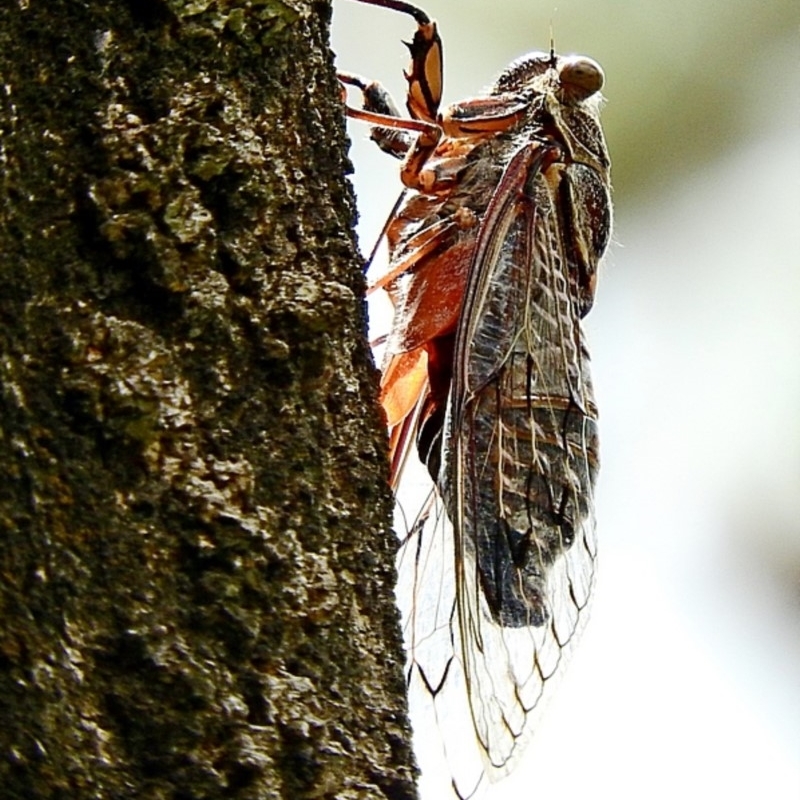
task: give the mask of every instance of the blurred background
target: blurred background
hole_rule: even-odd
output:
[[[536,0],[427,0],[422,7],[439,22],[445,53],[445,104],[475,95],[512,59],[532,49],[548,50],[551,24],[557,52],[589,54],[606,72],[604,124],[613,164],[615,239],[603,266],[596,304],[587,321],[601,421],[602,465],[597,497],[600,574],[592,619],[544,722],[512,775],[489,792],[489,800],[609,797],[617,799],[800,799],[800,7],[795,0],[709,0],[558,0],[557,6]],[[334,47],[340,68],[380,80],[402,101],[407,52],[399,39],[411,39],[415,24],[406,16],[346,0],[334,0]],[[369,142],[366,125],[350,122],[362,249],[369,251],[398,193],[398,164]]]

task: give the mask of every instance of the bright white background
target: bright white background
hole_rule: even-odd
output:
[[[423,6],[439,23],[445,49],[445,103],[479,92],[513,58],[531,49],[547,49],[551,20],[558,52],[581,52],[598,60],[607,72],[605,126],[614,167],[615,241],[603,268],[596,306],[587,320],[601,422],[603,468],[596,498],[602,568],[591,623],[543,723],[512,776],[491,789],[489,799],[711,800],[800,799],[800,100],[800,15],[795,2],[652,0],[559,0],[557,10],[539,1],[429,0]],[[402,15],[344,0],[334,0],[334,48],[341,68],[381,80],[402,100],[407,53],[399,40],[413,35],[413,22]],[[350,123],[363,248],[369,249],[398,191],[397,162],[377,151],[363,126]]]

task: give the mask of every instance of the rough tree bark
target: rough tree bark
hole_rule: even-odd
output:
[[[1,798],[406,798],[414,795],[397,620],[392,596],[393,564],[383,431],[375,401],[376,381],[364,337],[365,315],[352,231],[353,200],[344,181],[346,138],[326,35],[331,3],[288,0],[8,0],[0,5],[0,733]]]

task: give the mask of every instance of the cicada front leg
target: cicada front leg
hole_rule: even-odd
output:
[[[339,77],[343,84],[355,86],[362,93],[362,105],[360,110],[347,105],[347,116],[370,123],[373,127],[371,138],[386,152],[403,160],[400,176],[405,187],[429,194],[438,194],[454,186],[456,179],[455,174],[464,162],[458,147],[453,158],[445,159],[446,163],[435,167],[429,163],[435,155],[446,155],[436,152],[443,137],[458,140],[498,134],[516,124],[527,109],[527,103],[515,96],[474,99],[448,108],[443,115],[439,113],[443,83],[443,50],[436,23],[421,9],[399,0],[356,0],[360,2],[406,13],[414,18],[418,26],[412,41],[406,43],[411,54],[411,62],[404,74],[407,81],[406,105],[410,118],[402,119],[391,96],[378,82],[369,81],[350,73],[340,72]]]
[[[382,7],[408,14],[419,24],[411,43],[406,43],[411,55],[411,63],[405,75],[409,85],[406,105],[412,119],[435,122],[442,96],[443,73],[442,46],[435,21],[431,20],[423,10],[400,0],[356,0],[363,3]]]
[[[362,109],[347,108],[348,116],[365,121],[373,125],[372,137],[383,150],[404,160],[401,170],[401,180],[406,187],[426,191],[441,191],[445,186],[438,182],[435,175],[424,171],[424,166],[436,148],[443,134],[437,120],[442,91],[442,47],[436,24],[423,10],[399,0],[357,0],[363,3],[382,7],[408,14],[414,18],[418,26],[411,43],[406,43],[411,54],[411,63],[405,74],[408,84],[406,103],[410,119],[401,119],[389,93],[377,82],[369,82],[349,73],[340,73],[339,77],[343,83],[356,86],[362,93]],[[408,134],[418,133],[415,140]]]

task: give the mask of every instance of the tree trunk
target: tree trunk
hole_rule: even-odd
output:
[[[383,426],[376,405],[376,380],[365,339],[363,287],[352,236],[353,201],[346,183],[345,130],[327,40],[330,3],[301,0],[46,0],[6,0],[0,8],[0,549],[0,798],[406,798],[414,796],[399,630],[393,598],[393,552]]]

